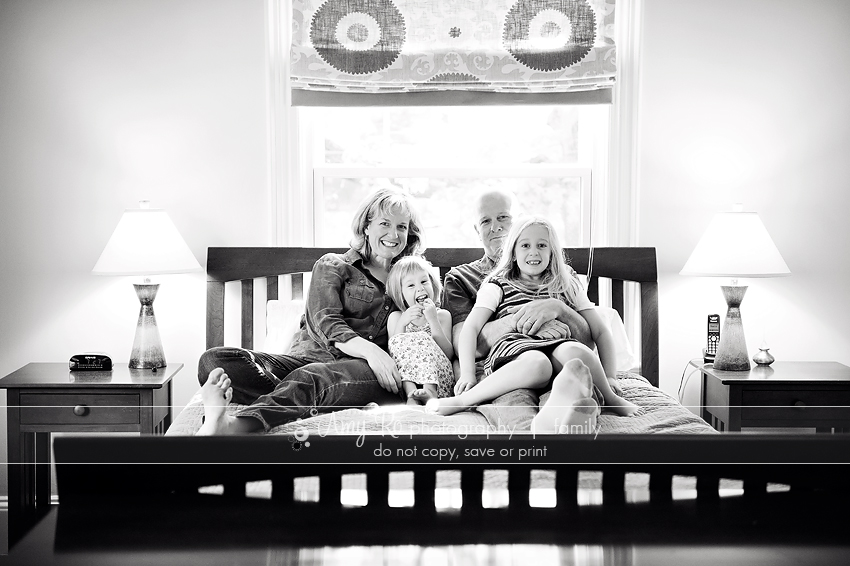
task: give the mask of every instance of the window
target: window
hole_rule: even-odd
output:
[[[399,186],[415,197],[423,222],[428,247],[479,247],[473,227],[472,199],[481,189],[507,188],[517,196],[516,213],[543,214],[555,222],[564,246],[589,246],[595,201],[599,200],[603,175],[594,175],[594,171],[604,166],[604,156],[595,151],[607,129],[608,106],[481,106],[473,107],[300,108],[300,129],[309,133],[301,147],[306,149],[302,162],[309,170],[302,175],[304,188],[312,178],[312,230],[312,245],[342,247],[350,240],[350,220],[359,201],[378,186]]]

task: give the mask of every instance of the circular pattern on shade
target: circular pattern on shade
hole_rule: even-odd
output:
[[[596,32],[596,19],[593,11],[585,0],[517,0],[506,15],[503,37],[504,46],[518,62],[530,68],[540,71],[555,71],[564,69],[581,61],[590,51],[594,43]]]
[[[335,69],[350,74],[366,74],[382,70],[390,66],[399,55],[405,40],[405,26],[402,14],[390,0],[328,0],[319,7],[312,20],[310,34],[310,40],[321,58]]]

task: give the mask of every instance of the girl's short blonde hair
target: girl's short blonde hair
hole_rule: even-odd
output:
[[[391,269],[387,281],[387,292],[397,307],[401,310],[405,310],[410,307],[404,299],[402,289],[402,279],[407,275],[418,272],[424,272],[428,274],[434,291],[434,301],[439,308],[442,289],[439,279],[434,273],[432,264],[423,257],[415,255],[410,255],[398,259]]]
[[[361,203],[353,219],[351,227],[353,235],[349,246],[362,254],[368,262],[371,256],[371,247],[366,236],[365,231],[371,222],[379,213],[388,214],[405,214],[409,216],[407,244],[398,257],[423,253],[424,247],[421,236],[421,224],[418,213],[414,207],[410,196],[396,189],[384,188],[374,192]]]
[[[549,264],[543,273],[542,286],[541,290],[550,296],[556,298],[560,295],[565,295],[572,304],[582,289],[581,283],[575,275],[575,271],[567,264],[557,233],[549,220],[540,216],[521,217],[514,222],[505,240],[503,250],[499,261],[485,281],[489,281],[493,277],[500,276],[513,281],[519,280],[521,275],[516,259],[515,247],[523,231],[534,224],[544,227],[548,233],[551,251]]]

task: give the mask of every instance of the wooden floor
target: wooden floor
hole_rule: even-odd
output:
[[[850,563],[850,547],[831,544],[790,544],[779,541],[774,544],[753,544],[743,540],[723,543],[679,544],[675,542],[652,544],[622,544],[601,542],[597,544],[432,544],[374,545],[360,544],[347,546],[280,544],[241,544],[237,542],[251,536],[237,527],[228,527],[226,535],[234,544],[222,544],[222,530],[213,524],[218,519],[208,517],[193,530],[195,544],[179,546],[160,544],[155,540],[137,540],[135,544],[123,544],[110,538],[110,534],[91,532],[88,538],[99,540],[88,547],[77,543],[70,548],[56,536],[62,519],[59,507],[55,506],[8,554],[0,557],[0,564],[41,565],[85,565],[170,564],[211,566],[240,564],[269,566],[276,565],[322,565],[371,566],[376,564],[413,566],[488,565],[507,566],[533,564],[541,566],[629,566],[646,564],[659,565],[715,566],[719,564],[788,566],[795,565],[830,565]]]

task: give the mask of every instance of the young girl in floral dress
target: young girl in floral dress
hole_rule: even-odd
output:
[[[389,346],[390,352],[396,363],[402,379],[402,387],[409,404],[423,404],[430,399],[451,396],[454,379],[450,359],[454,355],[450,339],[451,333],[451,316],[448,311],[437,307],[435,300],[442,293],[439,281],[434,275],[430,263],[420,256],[407,256],[394,263],[387,282],[387,292],[401,311],[391,313],[388,320]]]

